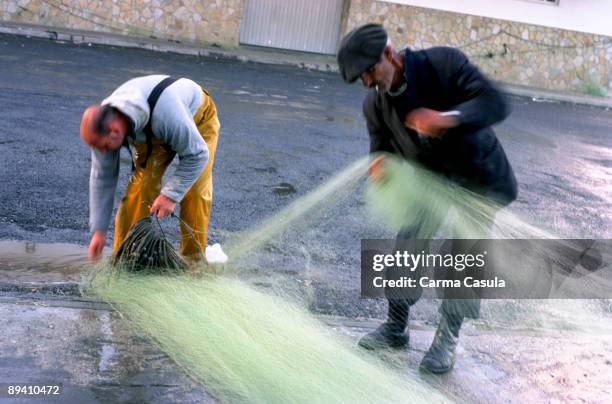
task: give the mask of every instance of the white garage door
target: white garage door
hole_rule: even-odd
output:
[[[340,33],[340,26],[343,0],[245,0],[240,35],[240,42],[246,44],[319,53],[336,54]]]

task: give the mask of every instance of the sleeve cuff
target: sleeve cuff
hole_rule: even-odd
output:
[[[179,203],[181,200],[183,196],[183,195],[175,191],[170,190],[166,189],[163,189],[161,193],[162,194],[172,200],[176,203]]]

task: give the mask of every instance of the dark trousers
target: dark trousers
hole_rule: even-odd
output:
[[[425,241],[433,238],[443,225],[445,220],[450,219],[447,212],[446,218],[423,216],[422,220],[411,227],[402,229],[397,235],[396,250],[401,251],[407,250],[417,253],[423,250],[428,251],[430,243]],[[451,319],[461,320],[465,318],[475,319],[479,317],[480,309],[480,298],[476,296],[472,298],[452,298],[453,291],[445,288],[442,293],[442,302],[439,308],[441,314]],[[386,294],[389,304],[389,318],[390,322],[406,323],[410,306],[414,305],[422,296],[423,290],[417,281],[417,288],[403,289],[399,292],[387,289]],[[455,254],[466,251],[474,241],[472,240],[448,239],[443,241],[443,251],[451,254]],[[492,228],[494,215],[482,226],[488,231]],[[421,267],[413,273],[413,278],[418,279],[423,274]],[[449,272],[461,276],[463,275],[452,270]],[[393,275],[389,276],[390,271],[387,271],[387,277],[392,279]],[[394,274],[401,273],[392,269]],[[435,276],[440,271],[434,271]]]

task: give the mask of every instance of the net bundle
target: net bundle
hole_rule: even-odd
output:
[[[128,233],[125,239],[120,246],[112,262],[115,267],[132,272],[140,272],[162,274],[177,274],[184,273],[188,267],[187,263],[179,256],[171,242],[166,237],[157,218],[154,223],[152,216],[147,216],[134,224]]]

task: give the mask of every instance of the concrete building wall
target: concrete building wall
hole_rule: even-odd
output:
[[[494,79],[504,82],[553,90],[568,91],[597,95],[612,94],[612,37],[507,20],[427,8],[387,1],[365,0],[351,0],[344,33],[366,22],[376,22],[384,24],[389,31],[392,42],[399,48],[407,46],[417,48],[444,45],[460,48],[486,73]],[[513,7],[517,9],[526,6],[525,14],[534,3],[513,0]],[[433,1],[422,2],[432,7],[436,3],[460,4],[471,3],[467,2]],[[534,4],[552,10],[557,6]],[[417,2],[417,0],[404,0],[403,2]]]
[[[243,0],[0,0],[0,20],[22,23],[56,26],[74,29],[109,32],[142,37],[153,37],[190,42],[214,43],[226,45],[238,45],[240,24]]]

